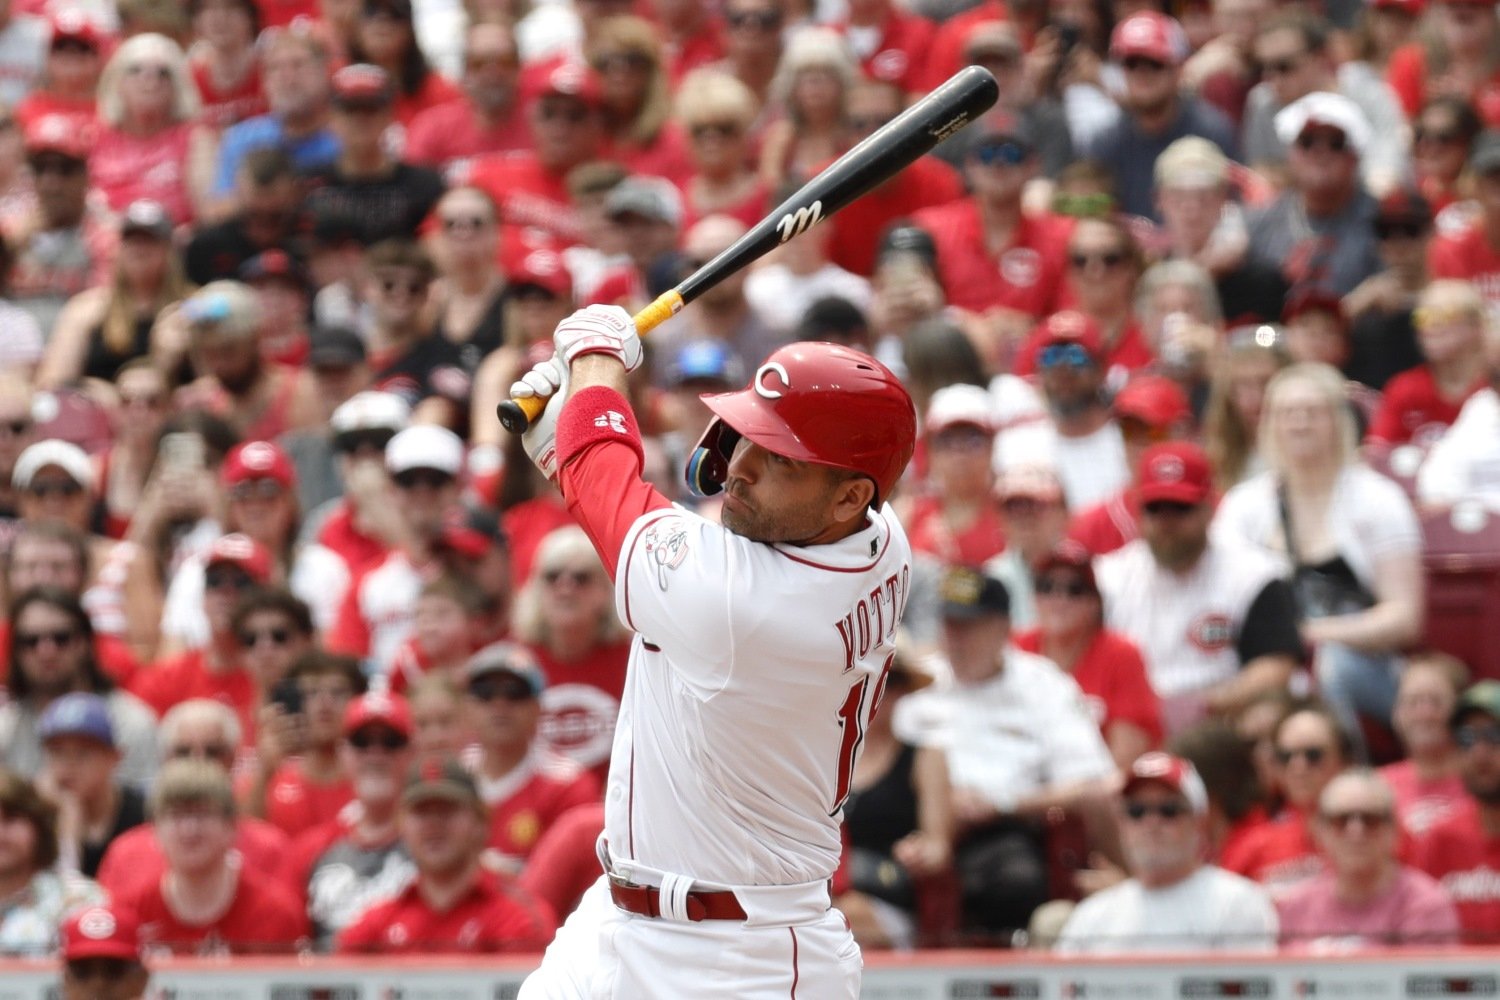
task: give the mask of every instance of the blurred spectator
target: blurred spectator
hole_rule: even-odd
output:
[[[93,185],[103,192],[111,209],[118,212],[142,198],[158,202],[174,224],[191,223],[204,208],[212,178],[216,141],[211,131],[197,122],[201,105],[185,56],[176,43],[160,34],[143,34],[129,38],[113,53],[100,78],[99,130],[88,160]]]
[[[751,270],[745,284],[745,296],[755,314],[780,337],[792,337],[812,303],[828,297],[842,298],[864,311],[868,309],[873,298],[869,281],[830,262],[828,256],[829,230],[817,225],[781,245],[774,258]]]
[[[1244,737],[1228,721],[1211,718],[1182,731],[1167,744],[1167,752],[1188,760],[1203,778],[1209,797],[1206,837],[1206,857],[1215,861],[1236,851],[1240,842],[1255,829],[1267,822],[1263,789],[1258,774],[1255,745]]]
[[[1462,183],[1472,153],[1484,127],[1474,106],[1462,97],[1454,95],[1438,95],[1428,100],[1412,120],[1412,167],[1417,188],[1430,204],[1434,214],[1439,214],[1464,199]]]
[[[241,265],[237,277],[255,292],[263,319],[260,345],[263,356],[273,364],[299,369],[307,363],[311,347],[308,320],[311,298],[308,274],[301,264],[284,250],[276,248],[256,254]]]
[[[1457,418],[1465,402],[1489,382],[1486,335],[1487,304],[1475,284],[1466,280],[1435,280],[1421,291],[1413,317],[1423,363],[1391,378],[1386,386],[1368,434],[1371,441],[1386,445],[1413,443],[1423,447],[1435,441]]]
[[[0,347],[0,374],[13,374],[19,376],[30,376],[44,356],[45,338],[33,315],[11,301],[8,282],[15,260],[13,248],[8,243],[0,242],[0,329],[5,335],[4,347]],[[4,230],[4,219],[0,216],[0,235]],[[4,146],[0,144],[0,160],[4,159]],[[3,214],[3,195],[0,195],[0,214]],[[22,169],[18,163],[17,171]]]
[[[1033,574],[1036,568],[1065,536],[1068,523],[1068,511],[1058,473],[1048,465],[1019,464],[1005,469],[994,484],[994,496],[1000,512],[1000,526],[1006,542],[1005,552],[985,564],[985,571],[1004,583],[1010,598],[1010,619],[1016,629],[1032,628],[1036,623]]]
[[[410,778],[402,795],[399,822],[401,838],[416,867],[416,875],[409,885],[389,901],[374,904],[338,935],[337,948],[340,952],[395,954],[534,952],[549,941],[558,921],[553,913],[506,877],[487,871],[480,862],[487,822],[486,811],[474,779],[455,762],[421,768]]]
[[[145,788],[155,772],[156,723],[151,710],[136,697],[116,688],[95,657],[94,630],[76,595],[56,587],[40,586],[24,591],[8,603],[11,672],[7,684],[8,702],[0,708],[0,747],[4,748],[4,765],[22,774],[38,774],[44,759],[39,723],[47,706],[69,692],[90,692],[105,698],[116,742],[123,754],[119,774],[121,782]]]
[[[165,764],[151,797],[151,810],[166,869],[162,876],[139,892],[123,894],[118,901],[139,915],[142,942],[173,953],[209,955],[293,952],[306,937],[307,919],[269,868],[252,868],[231,851],[236,835],[236,807],[227,774],[209,761],[175,760]]]
[[[847,149],[846,110],[848,92],[859,71],[847,42],[836,33],[826,28],[807,26],[791,32],[770,90],[770,100],[784,110],[784,116],[770,124],[762,137],[759,174],[764,185],[772,192],[789,183],[797,186]]]
[[[552,752],[594,772],[602,779],[607,773],[619,702],[623,695],[629,649],[629,635],[617,619],[612,588],[600,560],[580,528],[570,525],[549,532],[537,545],[529,576],[516,598],[514,637],[534,654],[546,683],[541,695],[540,742]]]
[[[506,280],[495,265],[499,236],[499,221],[495,204],[483,190],[473,187],[459,187],[448,190],[438,202],[434,213],[440,228],[431,241],[433,256],[439,276],[431,292],[432,311],[436,314],[432,335],[458,347],[463,371],[475,374],[482,360],[505,343]]]
[[[417,112],[408,124],[404,150],[407,161],[438,170],[487,152],[527,149],[530,140],[518,91],[519,61],[514,37],[508,25],[489,22],[472,23],[465,34],[462,82],[463,96]]]
[[[185,297],[189,290],[179,255],[171,245],[173,224],[162,205],[152,201],[134,201],[119,215],[119,250],[110,284],[91,288],[71,298],[59,314],[36,377],[37,386],[50,389],[69,385],[86,378],[111,383],[124,364],[153,354],[153,329],[162,310]]]
[[[725,59],[715,67],[731,74],[749,87],[760,101],[768,98],[772,81],[779,66],[784,28],[787,20],[788,6],[785,0],[727,0],[723,9]]]
[[[844,823],[849,846],[850,889],[840,894],[834,904],[846,914],[862,947],[907,949],[916,942],[917,882],[945,872],[952,862],[953,822],[950,785],[943,750],[931,746],[917,747],[896,737],[891,720],[901,699],[934,683],[934,676],[907,649],[898,651],[888,670],[882,700],[865,733],[864,747],[852,773],[849,797],[844,806]]]
[[[1167,260],[1153,265],[1142,274],[1136,286],[1134,312],[1140,335],[1150,354],[1158,360],[1158,370],[1178,383],[1194,402],[1195,411],[1203,406],[1222,342],[1224,321],[1217,291],[1210,273],[1200,265],[1188,260]]]
[[[306,363],[315,389],[318,407],[315,424],[282,435],[280,443],[294,466],[297,507],[308,514],[302,521],[307,524],[324,504],[339,497],[343,489],[333,416],[348,402],[367,388],[371,380],[364,342],[354,330],[344,327],[314,327],[310,332]]]
[[[175,706],[161,719],[158,734],[160,760],[164,763],[188,758],[207,761],[228,774],[243,740],[238,720],[232,708],[213,700],[193,699]],[[154,821],[128,830],[112,841],[99,868],[99,881],[115,900],[149,891],[166,869]],[[288,840],[279,830],[260,820],[243,814],[236,819],[233,841],[234,853],[244,867],[263,872],[277,870],[286,852]]]
[[[587,57],[600,82],[601,114],[609,158],[623,164],[634,175],[677,177],[686,168],[684,135],[670,120],[672,108],[672,83],[656,25],[637,16],[620,16],[604,18],[589,41]],[[696,4],[678,3],[676,7],[698,9]]]
[[[248,813],[262,817],[294,839],[310,829],[333,821],[354,796],[349,775],[339,752],[345,714],[350,701],[366,692],[367,683],[355,660],[312,649],[301,654],[279,682],[266,688],[267,696],[261,703],[253,778],[244,799]],[[266,629],[259,634],[274,639],[274,630]]]
[[[1140,756],[1129,769],[1118,809],[1123,843],[1131,878],[1088,898],[1073,911],[1054,949],[1063,954],[1123,954],[1274,950],[1278,919],[1264,891],[1240,877],[1202,861],[1208,798],[1201,778],[1189,762],[1160,752]]]
[[[8,549],[10,540],[19,524],[18,504],[20,491],[13,482],[14,469],[19,457],[36,439],[35,422],[33,418],[34,394],[30,382],[19,373],[0,372],[0,539]]]
[[[1168,245],[1166,257],[1191,261],[1205,268],[1213,279],[1222,314],[1235,323],[1278,319],[1288,286],[1277,268],[1250,256],[1242,208],[1231,200],[1230,161],[1214,144],[1200,137],[1190,136],[1178,140],[1161,153],[1154,166],[1155,196]]]
[[[124,364],[113,376],[113,384],[118,403],[112,414],[113,438],[107,450],[98,457],[100,489],[105,534],[119,539],[127,534],[136,510],[142,503],[149,479],[157,462],[160,438],[171,407],[168,378],[146,357]]]
[[[1399,824],[1406,835],[1415,839],[1467,806],[1466,792],[1459,773],[1462,761],[1461,750],[1454,741],[1449,723],[1468,673],[1461,663],[1441,653],[1410,657],[1401,675],[1393,711],[1393,724],[1407,757],[1380,769],[1380,776],[1393,791]]]
[[[1215,538],[1256,549],[1276,560],[1295,593],[1303,638],[1312,648],[1319,691],[1351,733],[1359,731],[1359,717],[1388,728],[1404,648],[1421,638],[1424,609],[1420,530],[1415,511],[1399,486],[1359,462],[1353,417],[1339,373],[1328,367],[1296,365],[1275,376],[1266,392],[1261,442],[1269,469],[1226,493],[1214,522]]]
[[[1457,905],[1465,943],[1490,943],[1500,937],[1500,885],[1494,875],[1500,858],[1500,734],[1500,682],[1484,680],[1470,687],[1459,700],[1450,720],[1454,740],[1460,748],[1460,774],[1470,802],[1417,840],[1411,852],[1414,865],[1440,880]]]
[[[261,24],[260,7],[254,0],[191,0],[188,7],[196,40],[189,53],[189,68],[201,102],[201,121],[218,133],[242,120],[265,113],[266,105],[261,88],[259,55],[255,45]]]
[[[83,908],[70,915],[62,926],[60,953],[62,963],[61,1000],[135,1000],[148,994],[149,974],[145,964],[134,916],[116,903]]]
[[[412,764],[410,708],[402,697],[370,692],[350,702],[345,714],[339,754],[353,786],[354,802],[335,818],[300,835],[284,859],[283,873],[305,902],[318,949],[327,951],[336,936],[368,907],[396,896],[417,873],[411,858],[397,836],[398,807],[404,780]]]
[[[1288,141],[1278,135],[1272,121],[1281,109],[1314,92],[1337,93],[1347,98],[1357,107],[1369,129],[1370,141],[1362,156],[1361,170],[1367,186],[1378,194],[1385,194],[1409,176],[1409,131],[1397,98],[1383,80],[1369,66],[1352,60],[1337,66],[1330,51],[1332,26],[1321,18],[1302,12],[1289,12],[1269,20],[1260,28],[1254,44],[1255,59],[1261,68],[1263,81],[1251,90],[1247,101],[1242,140],[1245,163],[1274,177],[1286,160]]]
[[[258,149],[276,149],[283,152],[298,172],[309,174],[331,166],[339,155],[339,140],[329,125],[330,100],[329,55],[317,32],[300,27],[267,31],[257,46],[261,61],[261,78],[270,112],[229,127],[222,136],[212,190],[217,203],[233,206],[236,186],[247,156]]]
[[[1381,200],[1374,223],[1383,269],[1363,282],[1343,300],[1343,311],[1350,321],[1350,353],[1343,372],[1352,379],[1375,389],[1383,389],[1393,376],[1422,362],[1413,316],[1417,300],[1429,282],[1427,259],[1433,228],[1432,209],[1422,196],[1400,189]]]
[[[460,682],[444,675],[425,675],[414,682],[407,693],[413,720],[412,744],[417,765],[457,758],[471,742],[464,710],[464,693]],[[589,881],[596,877],[591,873]]]
[[[908,94],[920,92],[922,70],[933,35],[932,22],[907,10],[892,0],[850,0],[843,20],[838,26],[845,36],[853,53],[860,61],[860,68],[867,77],[899,85]]]
[[[55,114],[72,120],[80,130],[93,125],[105,33],[85,11],[71,9],[58,9],[50,12],[51,34],[46,49],[44,68],[35,88],[12,106],[15,119],[25,130],[44,115]]]
[[[653,0],[643,10],[648,10],[661,35],[672,85],[680,85],[687,74],[701,66],[717,63],[724,54],[724,27],[716,11],[706,9],[694,0]],[[607,28],[601,23],[589,36],[590,43],[597,41],[599,34]]]
[[[635,274],[650,293],[664,280],[675,280],[677,243],[683,215],[682,200],[679,190],[664,178],[632,176],[615,185],[608,194],[603,208],[622,245],[622,253],[628,256],[635,269]]]
[[[756,99],[749,89],[730,75],[707,69],[693,72],[679,90],[674,111],[675,119],[688,135],[688,173],[679,183],[684,196],[685,225],[690,230],[697,221],[719,215],[729,216],[748,228],[758,222],[768,209],[769,190],[747,165],[750,151],[749,132],[758,114]]]
[[[943,653],[951,672],[939,670],[939,683],[899,703],[894,731],[904,741],[943,750],[951,777],[957,837],[956,862],[960,881],[965,926],[991,935],[1025,926],[1032,911],[1049,897],[1043,817],[1053,808],[1080,809],[1100,800],[1114,772],[1113,762],[1075,682],[1050,661],[1011,647],[1008,597],[1002,583],[970,569],[954,568],[942,580]]]
[[[1325,864],[1312,837],[1311,822],[1321,794],[1330,781],[1352,762],[1353,739],[1328,709],[1314,703],[1302,703],[1283,716],[1272,730],[1273,771],[1284,806],[1270,821],[1250,831],[1222,855],[1222,864],[1227,868],[1264,885],[1278,899],[1288,890],[1325,870]]]
[[[1398,834],[1394,794],[1381,778],[1372,771],[1355,768],[1336,777],[1322,790],[1312,827],[1329,869],[1292,888],[1277,901],[1282,944],[1291,949],[1343,953],[1354,947],[1428,946],[1457,943],[1460,929],[1458,915],[1447,892],[1428,875],[1402,864],[1398,857]]]
[[[33,88],[43,73],[48,34],[48,24],[46,19],[14,10],[12,4],[6,4],[0,12],[0,81],[0,101],[6,108],[14,108]]]
[[[379,67],[395,85],[394,120],[404,127],[410,127],[417,115],[429,109],[461,99],[463,92],[430,65],[417,37],[411,0],[362,0],[347,54],[349,63]],[[334,82],[336,96],[340,89],[337,73]]]
[[[1016,648],[1045,657],[1071,675],[1080,688],[1117,766],[1124,772],[1142,754],[1158,746],[1162,738],[1160,705],[1146,674],[1140,652],[1130,640],[1104,627],[1104,611],[1089,552],[1075,542],[1065,541],[1035,564],[1036,628],[1013,636]]]
[[[1083,155],[1102,164],[1113,173],[1120,208],[1129,214],[1158,219],[1151,195],[1153,163],[1172,142],[1191,134],[1208,139],[1233,158],[1238,153],[1231,123],[1214,107],[1180,89],[1181,66],[1188,54],[1188,42],[1178,21],[1151,10],[1131,15],[1116,25],[1110,43],[1110,57],[1123,68],[1125,88],[1120,99],[1123,113],[1114,123],[1081,147]]]
[[[385,470],[385,450],[395,435],[406,428],[410,421],[410,408],[401,397],[389,393],[366,390],[351,397],[335,410],[329,421],[338,482],[333,499],[311,517],[317,542],[337,554],[344,562],[351,576],[385,557],[390,545],[399,539],[400,532],[397,515],[387,498],[393,488]],[[329,623],[321,623],[324,631]]]
[[[370,323],[365,333],[374,388],[401,396],[414,411],[418,422],[454,423],[470,391],[470,380],[464,368],[464,357],[457,343],[430,330],[425,312],[436,269],[427,253],[411,241],[393,239],[378,243],[366,253],[363,297],[369,305]]]
[[[1145,338],[1135,309],[1137,285],[1144,269],[1143,253],[1125,225],[1113,220],[1088,218],[1077,221],[1067,243],[1068,282],[1078,310],[1095,322],[1101,340],[1102,362],[1111,384],[1119,385],[1129,373],[1153,364],[1153,347]],[[1027,374],[1038,364],[1039,340],[1035,334],[1016,363],[1017,374]]]
[[[24,777],[10,771],[0,771],[0,891],[10,902],[0,920],[0,954],[9,957],[43,957],[54,953],[59,943],[59,924],[70,911],[103,902],[106,896],[92,880],[58,866],[58,847],[55,810]]]
[[[292,160],[280,148],[253,149],[241,158],[234,181],[235,211],[221,222],[197,227],[184,252],[184,262],[189,279],[200,285],[213,281],[238,277],[242,266],[258,254],[272,250],[287,251],[298,257],[306,252],[303,241],[306,218],[300,206],[300,192]]]
[[[1250,257],[1279,270],[1290,286],[1311,285],[1341,296],[1349,293],[1381,267],[1372,223],[1378,207],[1359,179],[1358,167],[1369,143],[1369,127],[1357,107],[1340,95],[1316,91],[1278,111],[1273,123],[1277,134],[1288,146],[1288,188],[1272,203],[1250,214]]]
[[[1386,78],[1390,62],[1395,53],[1417,38],[1417,30],[1422,21],[1426,0],[1376,0],[1357,14],[1352,33],[1353,59],[1364,64],[1379,74],[1383,82]]]
[[[452,680],[460,680],[469,657],[482,643],[480,638],[484,631],[480,620],[486,611],[484,594],[471,582],[462,578],[445,575],[426,581],[416,599],[411,637],[403,645],[392,664],[389,679],[391,690],[404,694],[413,682],[426,675],[444,676]]]
[[[1214,482],[1224,491],[1265,470],[1258,439],[1266,388],[1278,371],[1290,364],[1283,337],[1274,326],[1242,327],[1231,333],[1225,354],[1218,363],[1204,415],[1204,445],[1213,470]]]
[[[43,765],[37,780],[38,791],[54,805],[60,868],[94,878],[107,849],[121,834],[146,822],[146,800],[140,788],[117,781],[116,772],[121,760],[107,701],[94,693],[74,692],[56,699],[43,714],[38,727],[43,749]]]
[[[279,588],[255,589],[236,603],[231,621],[242,655],[245,668],[254,680],[258,693],[258,708],[285,689],[284,683],[295,663],[313,648],[315,634],[307,606],[287,590]]]
[[[1213,518],[1212,485],[1206,456],[1195,444],[1172,442],[1153,446],[1143,455],[1137,486],[1141,515],[1141,538],[1100,559],[1095,567],[1109,626],[1133,640],[1143,653],[1152,685],[1162,701],[1164,727],[1170,736],[1208,713],[1231,713],[1264,690],[1285,686],[1302,655],[1293,595],[1271,558],[1245,546],[1209,538],[1209,526]]]
[[[1123,436],[1111,413],[1106,392],[1108,356],[1098,324],[1090,316],[1072,309],[1049,315],[1030,340],[1055,437],[1051,453],[1070,509],[1081,509],[1108,499],[1126,485],[1129,479]]]
[[[520,886],[535,899],[548,906],[562,921],[576,908],[585,891],[601,877],[596,867],[596,844],[604,826],[604,803],[592,803],[573,808],[561,816],[538,843],[518,879]]]
[[[997,421],[991,394],[976,386],[958,384],[937,390],[922,419],[928,462],[928,494],[916,499],[902,517],[914,554],[946,565],[980,566],[1006,549],[992,464]]]
[[[1500,382],[1492,369],[1488,385],[1472,394],[1451,426],[1433,443],[1421,465],[1417,479],[1417,495],[1423,504],[1443,508],[1468,500],[1478,501],[1492,510],[1500,510],[1500,482],[1496,476],[1500,454]]]
[[[304,207],[312,215],[334,214],[351,222],[365,247],[389,239],[412,239],[444,190],[443,179],[434,171],[399,160],[389,152],[383,138],[400,103],[396,95],[396,84],[384,68],[358,63],[339,70],[332,78],[333,107],[332,126],[339,142],[339,154],[331,165],[306,173]],[[405,0],[374,0],[379,3],[405,4]]]
[[[1427,31],[1418,39],[1396,51],[1388,64],[1387,77],[1409,117],[1415,117],[1431,94],[1451,93],[1465,98],[1476,107],[1487,126],[1500,125],[1500,83],[1497,79],[1500,69],[1496,53],[1500,27],[1495,12],[1486,3],[1473,0],[1440,0],[1432,5]]]

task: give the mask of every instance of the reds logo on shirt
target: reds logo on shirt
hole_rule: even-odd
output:
[[[1202,651],[1210,653],[1221,651],[1229,647],[1233,640],[1233,624],[1227,615],[1215,613],[1211,613],[1199,617],[1189,625],[1188,636],[1191,643]]]
[[[1041,278],[1042,262],[1040,255],[1033,249],[1026,247],[1015,247],[1004,252],[999,259],[999,271],[1003,280],[1014,287],[1025,288],[1033,286]]]
[[[899,49],[887,49],[874,56],[870,63],[871,76],[884,81],[896,81],[903,77],[909,67],[909,59],[906,53]]]
[[[546,688],[541,697],[542,716],[539,729],[541,737],[554,751],[586,768],[596,767],[608,758],[613,740],[619,705],[617,700],[606,692],[587,684],[562,684]]]

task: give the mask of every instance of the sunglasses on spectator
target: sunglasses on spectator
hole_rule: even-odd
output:
[[[561,121],[572,124],[581,124],[589,118],[589,109],[581,104],[569,102],[567,103],[548,103],[540,105],[537,112],[540,119],[544,121]]]
[[[1413,221],[1409,222],[1377,222],[1373,228],[1378,240],[1383,241],[1395,239],[1414,240],[1422,237],[1427,231],[1427,226],[1420,222]]]
[[[136,76],[153,75],[160,80],[169,80],[172,75],[170,68],[159,64],[136,63],[126,67],[126,76]]]
[[[1036,514],[1054,505],[1032,496],[1011,496],[1001,501],[1001,510],[1009,517],[1013,517]]]
[[[602,54],[593,61],[594,68],[601,73],[607,73],[617,70],[623,70],[643,72],[652,68],[654,64],[652,59],[644,53],[633,51],[626,52]]]
[[[392,6],[366,6],[362,12],[364,18],[372,20],[384,20],[402,24],[408,24],[408,18],[400,11]]]
[[[1301,64],[1301,56],[1292,56],[1260,62],[1260,70],[1262,77],[1271,78],[1293,73]]]
[[[409,742],[407,738],[394,730],[384,729],[373,731],[369,729],[361,729],[349,735],[347,739],[350,746],[358,750],[366,750],[377,747],[388,752],[395,752],[405,748]]]
[[[444,231],[451,234],[479,232],[491,226],[491,220],[485,217],[474,215],[469,216],[442,216],[441,220]]]
[[[1066,580],[1044,577],[1035,582],[1034,589],[1036,594],[1047,596],[1064,596],[1075,599],[1094,594],[1093,590],[1081,579],[1072,579]]]
[[[1129,56],[1122,61],[1122,67],[1128,72],[1146,71],[1151,72],[1162,72],[1168,67],[1165,63],[1142,56]]]
[[[67,498],[74,498],[83,492],[83,487],[74,480],[63,480],[34,482],[27,487],[27,492],[34,497],[44,499],[55,495]]]
[[[1304,151],[1311,151],[1319,149],[1335,153],[1344,153],[1349,147],[1348,137],[1341,132],[1334,130],[1323,130],[1321,131],[1306,131],[1297,137],[1295,143],[1298,148]]]
[[[20,633],[16,633],[16,641],[22,650],[33,651],[37,649],[44,643],[49,643],[60,650],[70,647],[80,635],[76,630],[66,629],[58,630]]]
[[[394,433],[388,430],[379,429],[375,430],[357,430],[344,432],[335,436],[333,443],[335,450],[342,454],[355,454],[365,450],[383,453]]]
[[[520,678],[502,674],[492,674],[477,678],[469,683],[467,690],[469,695],[477,700],[488,703],[497,700],[518,703],[534,700],[535,696],[530,684]]]
[[[228,494],[230,500],[240,502],[255,500],[271,500],[279,498],[284,494],[285,490],[281,483],[273,479],[267,478],[258,478],[237,483],[229,489]]]
[[[98,50],[93,46],[78,38],[62,37],[54,40],[49,47],[51,52],[68,52],[78,54],[98,55]]]
[[[1314,746],[1313,747],[1291,748],[1275,748],[1275,755],[1277,762],[1283,767],[1288,766],[1299,757],[1304,759],[1309,766],[1315,767],[1323,763],[1328,754],[1327,748]]]
[[[767,32],[779,27],[782,19],[780,13],[773,11],[726,11],[725,20],[729,27],[737,29],[750,29]]]
[[[1106,269],[1112,269],[1120,266],[1126,262],[1127,256],[1124,252],[1116,250],[1099,253],[1091,253],[1073,252],[1069,254],[1069,265],[1076,270],[1085,270],[1090,263],[1097,263]]]
[[[270,628],[254,631],[248,630],[240,632],[237,637],[239,644],[246,649],[253,649],[263,642],[279,648],[284,647],[291,641],[291,631],[286,628]]]
[[[1381,830],[1393,821],[1393,817],[1389,811],[1381,810],[1351,810],[1320,813],[1320,819],[1341,833],[1347,832],[1352,825],[1357,822],[1367,830]]]
[[[189,759],[187,758],[218,760],[227,760],[233,758],[233,749],[226,744],[220,743],[212,743],[199,746],[195,745],[176,745],[170,749],[169,756],[174,759]]]
[[[426,292],[428,284],[424,279],[414,277],[404,280],[391,276],[386,276],[378,279],[382,290],[388,295],[403,291],[412,296],[422,295]]]
[[[590,583],[594,578],[594,573],[590,571],[552,569],[545,571],[542,575],[543,581],[549,586],[555,586],[565,578],[575,586],[582,587]]]
[[[1174,820],[1190,814],[1191,810],[1186,802],[1168,800],[1154,804],[1134,800],[1125,802],[1124,811],[1126,816],[1133,821],[1140,821],[1154,814],[1165,820]]]
[[[1059,367],[1067,367],[1079,369],[1094,366],[1096,361],[1081,344],[1072,342],[1068,343],[1053,344],[1043,348],[1038,355],[1038,366],[1043,369]]]
[[[741,134],[741,127],[737,122],[707,122],[691,125],[689,131],[693,139],[699,141],[712,137],[723,139],[733,138]]]
[[[1463,145],[1466,140],[1463,133],[1455,129],[1445,129],[1427,128],[1419,126],[1414,130],[1413,137],[1414,144],[1429,143],[1440,145]]]
[[[66,157],[37,157],[29,161],[32,172],[39,176],[51,173],[67,177],[81,175],[86,170],[86,162]]]
[[[960,426],[937,433],[932,440],[933,450],[958,451],[970,453],[987,452],[992,448],[993,436],[979,428],[971,426]]]
[[[398,488],[405,490],[410,490],[421,486],[435,490],[445,488],[454,482],[454,476],[440,470],[432,469],[408,469],[394,475],[393,479]]]
[[[1157,518],[1182,518],[1197,510],[1197,505],[1171,500],[1159,500],[1145,503],[1141,508],[1146,515]]]
[[[1024,143],[1014,140],[1003,140],[983,143],[975,147],[969,155],[984,166],[1016,166],[1026,163],[1031,155],[1031,149]]]
[[[0,430],[6,431],[9,435],[18,437],[28,432],[32,426],[32,422],[24,418],[11,420],[0,421]]]
[[[1455,730],[1454,739],[1458,746],[1464,749],[1471,749],[1482,744],[1491,747],[1500,747],[1500,723],[1482,726],[1465,726]]]
[[[231,589],[237,591],[244,591],[253,586],[254,581],[245,571],[230,566],[218,565],[207,568],[204,578],[205,586],[208,590]]]

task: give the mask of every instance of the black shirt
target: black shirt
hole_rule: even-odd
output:
[[[186,274],[193,283],[200,285],[216,280],[237,278],[241,266],[252,257],[267,250],[280,249],[302,262],[306,262],[308,232],[304,215],[287,230],[282,238],[268,245],[262,245],[251,240],[243,216],[236,216],[222,222],[199,229],[190,241],[183,256]]]
[[[306,176],[308,190],[303,207],[315,218],[333,217],[347,221],[365,247],[389,238],[415,239],[420,225],[446,189],[441,176],[432,170],[398,162],[387,174],[378,178],[345,178],[337,165]]]
[[[1276,579],[1267,583],[1250,605],[1236,640],[1236,650],[1242,666],[1259,657],[1271,655],[1286,655],[1298,660],[1303,659],[1304,649],[1299,630],[1296,602],[1291,586],[1286,580]]]
[[[112,825],[102,841],[83,843],[81,848],[80,871],[87,877],[96,878],[102,859],[111,843],[126,831],[147,822],[144,794],[133,787],[127,786],[120,789],[119,807]]]
[[[414,406],[430,396],[439,396],[459,404],[465,404],[469,396],[472,380],[464,365],[463,353],[460,347],[435,334],[430,334],[411,343],[404,351],[383,357],[372,356],[370,362],[374,374],[372,388],[397,394]]]
[[[1350,335],[1350,355],[1344,370],[1346,377],[1380,391],[1393,376],[1425,362],[1418,345],[1411,309],[1392,312],[1373,309],[1360,315],[1352,325]]]

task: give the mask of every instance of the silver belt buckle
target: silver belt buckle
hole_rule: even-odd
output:
[[[632,882],[625,876],[611,870],[605,873],[610,883],[619,888],[640,888],[637,884]]]

